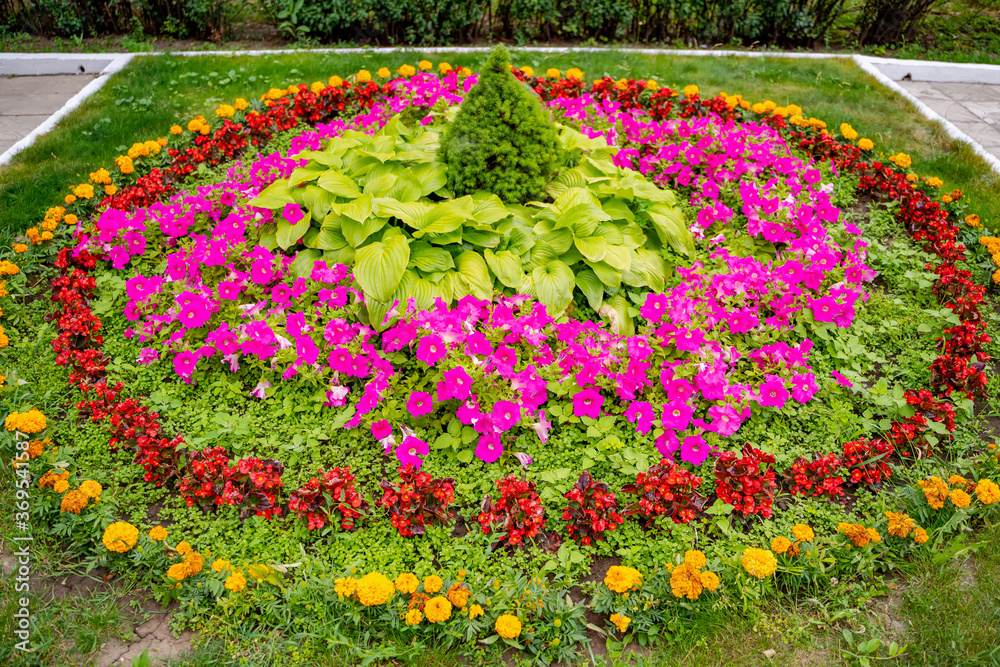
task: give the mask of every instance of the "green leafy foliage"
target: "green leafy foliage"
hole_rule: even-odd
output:
[[[469,194],[479,190],[491,190],[507,203],[524,203],[543,196],[546,184],[553,174],[560,151],[555,128],[547,111],[533,92],[513,76],[508,52],[501,44],[493,50],[480,74],[478,83],[467,94],[454,121],[446,128],[441,141],[440,159],[448,166],[448,183],[457,194]]]
[[[446,166],[438,159],[438,131],[421,127],[407,128],[397,116],[376,136],[352,131],[332,140],[325,150],[299,153],[310,162],[263,190],[252,204],[275,210],[275,222],[261,229],[263,246],[288,250],[304,244],[291,269],[306,274],[318,258],[350,264],[357,281],[365,293],[369,320],[379,327],[395,302],[403,304],[412,298],[419,308],[429,308],[439,298],[449,303],[468,295],[488,299],[495,291],[533,294],[555,315],[567,311],[577,296],[620,331],[630,334],[634,327],[622,286],[662,291],[675,258],[693,254],[695,248],[673,194],[646,181],[640,174],[614,166],[604,139],[588,139],[572,128],[559,126],[557,137],[576,166],[565,170],[547,186],[551,203],[534,202],[529,206],[505,205],[497,195],[481,190],[455,198],[445,185]],[[290,202],[302,206],[306,215],[294,224],[283,217],[282,210]]]

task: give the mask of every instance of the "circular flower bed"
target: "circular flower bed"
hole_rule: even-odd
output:
[[[357,633],[375,625],[435,642],[513,645],[543,662],[571,659],[586,637],[585,607],[605,616],[605,632],[651,638],[665,625],[683,633],[706,597],[733,593],[744,601],[829,579],[831,562],[865,573],[996,509],[998,457],[983,453],[967,476],[931,477],[886,495],[895,472],[940,454],[988,383],[983,289],[972,281],[953,219],[962,212],[960,192],[933,202],[934,180],[917,178],[905,153],[876,161],[873,144],[845,124],[836,135],[794,105],[756,104],[724,93],[703,100],[696,85],[677,93],[652,81],[599,79],[587,86],[581,72],[498,71],[528,86],[548,108],[559,145],[544,198],[512,202],[485,191],[457,194],[437,146],[478,77],[442,62],[436,77],[423,62],[377,85],[365,71],[221,105],[215,123],[199,116],[165,138],[136,144],[110,168],[97,170],[26,236],[35,245],[67,240],[55,263],[56,364],[68,367],[81,437],[72,444],[18,441],[39,490],[32,510],[78,553],[110,565],[142,564],[159,600],[183,599],[182,615],[195,624],[217,607],[302,624],[328,611]],[[874,384],[851,358],[854,332],[874,278],[860,217],[847,213],[860,196],[884,204],[930,260],[930,293],[943,323],[925,384],[896,383],[875,427],[857,396]],[[4,422],[11,433],[42,433],[48,425],[42,412],[18,404]],[[621,559],[586,587],[583,604],[565,595],[597,556]]]

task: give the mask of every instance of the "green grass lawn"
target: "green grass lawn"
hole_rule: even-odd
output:
[[[53,131],[0,170],[0,236],[9,237],[39,222],[46,208],[60,203],[70,185],[86,181],[89,173],[111,162],[134,142],[165,135],[171,125],[200,114],[211,114],[219,103],[264,92],[269,88],[351,74],[362,68],[395,67],[425,57],[435,63],[443,60],[476,68],[485,54],[426,54],[416,51],[396,54],[328,54],[306,53],[257,57],[139,57]],[[824,119],[833,131],[844,121],[875,142],[876,150],[887,156],[902,150],[913,157],[913,170],[922,175],[936,175],[944,180],[943,192],[960,187],[973,208],[990,228],[1000,227],[1000,181],[969,148],[948,138],[941,128],[918,115],[908,102],[886,89],[849,62],[837,60],[795,60],[771,58],[722,58],[647,56],[609,51],[605,52],[550,55],[515,51],[514,62],[537,69],[580,67],[589,79],[604,76],[657,79],[661,84],[679,88],[696,82],[704,94],[739,93],[750,100],[800,104],[808,115]]]

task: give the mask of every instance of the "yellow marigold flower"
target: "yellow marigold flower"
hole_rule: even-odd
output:
[[[906,180],[909,182],[916,182],[919,178],[917,174],[911,173],[906,176]]]
[[[43,240],[50,240],[54,238],[52,232],[48,231],[43,231],[40,237]]]
[[[419,579],[413,573],[403,573],[395,579],[394,584],[397,591],[406,594],[410,594],[416,591],[420,583]]]
[[[71,205],[72,204],[76,201],[77,197],[74,195],[70,194],[65,196],[64,201],[67,205]]]
[[[319,81],[316,81],[311,84],[310,89],[311,93],[317,94],[324,90],[327,86],[325,84]]]
[[[20,243],[16,243],[12,245],[12,247],[15,253],[19,254],[27,251],[29,247],[27,244]]]
[[[660,86],[655,80],[649,79],[646,83],[646,88],[649,90],[654,92],[658,90]]]
[[[462,76],[470,76],[472,75],[472,71],[470,68],[466,67],[462,67],[459,71]]]
[[[619,613],[615,613],[610,616],[610,621],[613,623],[620,633],[624,633],[629,625],[631,618],[625,615]]]
[[[86,480],[80,484],[80,490],[86,494],[90,498],[99,498],[99,497],[103,490],[102,485],[93,480]]]
[[[874,147],[874,143],[870,139],[866,138],[861,138],[857,143],[858,148],[865,151],[871,151]]]
[[[388,601],[395,591],[392,581],[384,575],[378,572],[374,572],[366,575],[358,580],[356,593],[359,601],[365,606],[375,606],[380,605]]]
[[[14,412],[8,415],[5,421],[5,426],[8,431],[19,431],[25,433],[35,433],[40,432],[45,429],[47,423],[44,414],[35,408],[24,413]]]
[[[202,569],[204,561],[204,557],[200,553],[192,551],[185,556],[184,563],[188,570],[190,577],[200,572]]]
[[[457,608],[464,608],[468,602],[471,593],[464,583],[455,583],[449,588],[447,596],[452,605]]]
[[[936,177],[931,177],[927,179],[926,183],[931,187],[937,188],[942,186],[943,182],[940,178]]]
[[[498,635],[507,639],[513,639],[519,636],[521,632],[522,626],[518,617],[510,614],[503,614],[495,621],[495,629]]]
[[[915,528],[915,521],[905,513],[899,513],[888,511],[884,515],[889,519],[887,532],[893,536],[903,538],[907,537],[911,530]]]
[[[683,88],[683,92],[684,96],[689,98],[694,96],[699,95],[700,91],[698,86],[694,84],[689,84]]]
[[[161,149],[161,145],[158,140],[149,140],[143,143],[150,155],[157,155]]]
[[[159,137],[156,141],[157,145],[162,148],[163,147],[164,147],[168,144],[168,140],[167,139],[163,137]]]
[[[217,108],[215,113],[217,117],[222,118],[230,118],[234,116],[236,110],[232,105],[226,104],[222,104]]]
[[[377,70],[377,76],[383,78],[387,78],[391,75],[391,71],[386,67],[382,67]]]
[[[68,225],[75,225],[78,220],[77,216],[73,214],[69,214],[65,216],[64,222]]]
[[[917,483],[922,489],[929,506],[935,509],[941,509],[944,505],[944,500],[948,498],[949,494],[949,489],[947,484],[939,477],[933,476],[927,480],[921,480]]]
[[[182,541],[176,546],[175,551],[181,555],[185,555],[192,552],[193,550],[190,544],[186,541]]]
[[[233,592],[239,592],[245,589],[247,584],[245,577],[240,573],[237,572],[232,574],[226,579],[225,588]]]
[[[136,143],[131,146],[127,152],[127,156],[133,160],[143,157],[147,155],[147,151],[143,143]]]
[[[608,571],[604,580],[605,585],[614,592],[620,594],[628,591],[641,585],[642,575],[634,568],[622,566],[611,566]]]
[[[929,536],[925,529],[921,527],[917,527],[914,532],[914,541],[919,544],[925,543],[929,540]]]
[[[188,569],[184,563],[177,563],[172,565],[168,568],[167,575],[170,578],[178,582],[184,580],[188,575]]]
[[[363,83],[371,81],[371,75],[369,71],[365,69],[362,69],[356,74],[355,79],[358,83]]]
[[[443,580],[438,575],[432,575],[425,578],[423,582],[425,592],[431,594],[438,592],[443,586]]]
[[[787,107],[778,106],[773,109],[773,115],[780,116],[784,117],[789,115],[788,112]]]
[[[777,560],[771,551],[754,548],[746,548],[741,557],[741,564],[745,571],[749,574],[760,579],[764,579],[774,574],[777,568]]]
[[[908,169],[912,165],[912,160],[910,156],[901,152],[896,155],[894,161],[896,165],[904,169]]]
[[[441,62],[438,66],[439,73],[442,75],[446,75],[454,69],[450,63],[446,62]]]
[[[126,175],[134,172],[134,167],[132,159],[127,156],[119,156],[115,161],[115,163],[121,173]]]
[[[804,542],[812,542],[815,538],[815,534],[812,528],[805,524],[795,524],[792,529],[793,536],[797,541]]]
[[[89,500],[88,496],[84,493],[78,490],[69,490],[63,497],[60,506],[60,511],[78,514],[85,508]]]
[[[972,498],[964,490],[955,490],[951,491],[950,498],[952,502],[956,507],[963,508],[969,507]]]
[[[243,98],[237,98],[234,102],[235,109],[240,111],[244,110],[248,108],[249,104],[247,100]]]
[[[45,446],[51,442],[50,438],[43,440],[33,440],[29,442],[28,453],[30,459],[36,458],[43,453]]]
[[[789,104],[785,106],[789,115],[802,115],[803,109],[799,106],[795,104]]]
[[[789,550],[792,545],[791,541],[783,536],[779,536],[772,539],[770,547],[773,552],[780,554],[784,554]]]
[[[161,541],[165,539],[168,535],[168,531],[162,526],[157,525],[150,530],[148,535],[151,540],[157,541]]]
[[[123,553],[128,551],[134,547],[138,541],[139,533],[138,529],[130,523],[124,522],[114,522],[106,528],[102,538],[102,542],[107,550],[118,553]]]
[[[701,572],[700,579],[701,577],[701,583],[704,589],[710,591],[714,591],[720,586],[720,579],[716,573],[709,571]]]
[[[684,563],[698,569],[705,567],[707,564],[707,559],[704,554],[704,553],[698,550],[689,550],[685,552],[684,559]]]
[[[953,201],[951,196],[949,195],[943,195],[942,198],[942,202],[946,204],[951,202]]]
[[[328,81],[329,86],[334,87],[342,87],[343,81],[341,77],[337,76],[331,76]]]
[[[458,572],[458,578],[460,579],[464,579],[466,575],[466,570],[461,568]]]
[[[971,227],[977,228],[981,226],[981,220],[979,216],[975,214],[970,214],[965,217],[965,223]]]
[[[762,103],[758,102],[753,104],[751,108],[752,112],[757,114],[762,115],[766,113],[766,106]]]
[[[872,528],[867,528],[866,530],[868,537],[871,542],[876,543],[881,542],[881,536],[876,529]]]
[[[94,183],[103,185],[111,182],[110,173],[105,168],[101,168],[96,171],[89,174],[89,179]]]
[[[105,186],[104,191],[107,196],[111,196],[117,193],[117,187],[113,184]]]
[[[520,70],[525,76],[530,78],[534,76],[534,71],[532,67],[528,66],[521,66]]]
[[[428,621],[432,623],[444,622],[450,618],[452,613],[452,604],[446,597],[438,596],[430,599],[425,606],[424,612]]]
[[[484,615],[483,607],[477,604],[472,604],[469,609],[469,619],[473,620],[476,618]]]
[[[423,71],[429,71],[433,66],[431,62],[427,60],[421,60],[418,64],[418,68]]]
[[[1000,501],[1000,486],[989,479],[982,479],[977,484],[975,488],[975,493],[980,502],[987,505],[994,504]]]
[[[56,482],[60,480],[66,480],[69,475],[69,471],[64,471],[58,474],[55,470],[51,470],[43,474],[39,479],[39,488],[45,489],[43,488],[53,487]]]
[[[858,136],[857,131],[850,125],[846,123],[842,123],[840,126],[840,132],[843,137],[850,141],[854,141]]]
[[[212,564],[211,569],[216,573],[220,573],[224,570],[232,569],[231,563],[229,561],[222,559],[216,559]]]
[[[65,480],[61,479],[57,480],[53,486],[53,490],[57,493],[64,493],[69,490],[70,486],[69,482]]]
[[[566,70],[565,75],[565,79],[574,79],[583,81],[584,72],[578,68],[574,67]]]
[[[422,612],[418,609],[410,609],[405,615],[405,622],[407,626],[413,626],[419,624],[422,620],[423,616]]]
[[[412,65],[404,64],[398,68],[397,73],[405,77],[412,77],[416,73],[416,69]]]
[[[338,596],[349,597],[353,595],[357,588],[358,580],[351,577],[345,577],[336,579],[334,589]]]
[[[171,126],[170,131],[171,135],[177,135],[182,134],[183,130],[180,125],[176,125]]]
[[[691,600],[697,600],[702,590],[701,575],[699,568],[685,562],[673,568],[670,581],[672,593],[678,598],[682,598],[686,597]]]
[[[966,482],[966,479],[960,475],[954,474],[948,477],[948,483],[954,486],[965,486]]]
[[[562,75],[560,70],[556,68],[548,68],[545,73],[545,77],[549,79],[559,79]]]

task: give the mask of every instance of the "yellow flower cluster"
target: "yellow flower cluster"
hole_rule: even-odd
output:
[[[17,431],[25,433],[37,433],[43,431],[46,427],[46,419],[43,413],[33,407],[32,409],[24,413],[14,412],[10,413],[5,420],[5,428],[9,431]]]
[[[642,575],[634,568],[622,566],[611,566],[608,571],[604,580],[604,584],[613,592],[621,594],[640,587],[642,582]]]
[[[102,538],[102,542],[107,550],[112,552],[121,553],[127,552],[135,546],[138,540],[139,532],[137,528],[131,524],[126,522],[114,522],[106,528]]]
[[[243,574],[239,571],[235,571],[227,577],[224,585],[226,589],[232,592],[240,592],[246,588],[247,582]]]
[[[167,530],[162,526],[155,526],[150,530],[148,535],[152,540],[157,541],[161,541],[165,539],[168,535]]]
[[[182,562],[171,565],[167,572],[167,576],[178,582],[197,574],[202,570],[204,563],[204,556],[193,550],[190,544],[183,540],[175,549],[178,553],[184,557]]]
[[[881,535],[873,528],[867,528],[860,524],[852,524],[841,522],[838,526],[838,532],[843,534],[857,547],[864,547],[870,543],[876,543],[881,542]]]
[[[79,490],[71,490],[66,492],[62,499],[60,506],[60,511],[69,513],[78,514],[86,507],[89,501],[89,497],[83,492]]]
[[[416,74],[416,69],[412,66],[408,64],[404,64],[397,69],[397,73],[404,77],[411,77]]]
[[[39,479],[39,487],[42,489],[49,488],[53,488],[56,483],[60,481],[66,481],[69,476],[69,472],[65,471],[58,473],[53,469],[43,474]]]
[[[777,568],[777,559],[771,551],[751,547],[744,550],[740,560],[742,566],[747,573],[760,579],[764,579],[773,575]]]
[[[873,141],[867,138],[861,138],[857,143],[858,148],[864,151],[869,151],[873,150],[874,146]]]
[[[901,538],[906,538],[912,530],[916,529],[916,524],[914,520],[905,513],[899,513],[888,511],[884,513],[888,520],[888,527],[887,531],[890,535]]]
[[[463,583],[454,583],[449,589],[447,595],[449,602],[455,607],[460,609],[466,606],[470,597],[470,592],[467,586]]]
[[[979,237],[979,243],[985,246],[991,255],[994,264],[1000,265],[1000,238],[994,237],[984,237]]]
[[[197,132],[203,135],[207,135],[211,130],[210,126],[203,115],[199,115],[187,123],[187,129],[193,132]]]
[[[51,444],[51,438],[47,438],[43,440],[33,440],[29,442],[28,453],[30,459],[38,458],[44,451],[45,447]]]
[[[917,482],[918,486],[922,489],[926,500],[932,509],[940,509],[944,507],[944,502],[949,496],[950,490],[946,482],[937,476],[933,476],[926,480],[921,480]]]
[[[389,578],[378,572],[372,572],[362,577],[357,583],[355,592],[359,601],[366,607],[381,605],[388,601],[395,591],[393,583]]]
[[[520,635],[522,628],[522,624],[518,617],[510,614],[503,614],[495,621],[495,629],[498,635],[506,639],[514,639]]]
[[[86,480],[80,484],[80,490],[90,498],[100,502],[100,495],[103,491],[102,485],[93,480]]]
[[[132,158],[126,155],[116,157],[115,163],[121,173],[126,175],[134,172],[134,166]]]
[[[235,116],[236,110],[234,106],[227,104],[222,104],[217,108],[215,113],[217,117],[222,118],[231,118]]]
[[[629,625],[631,618],[623,614],[615,613],[610,616],[611,622],[615,625],[619,632],[624,633]]]
[[[975,493],[980,502],[987,505],[994,504],[1000,501],[1000,486],[991,480],[987,479],[982,479],[977,484],[975,488]]]
[[[400,575],[395,579],[394,584],[396,590],[407,595],[415,592],[420,585],[420,581],[413,573],[405,573]]]
[[[899,167],[904,169],[908,169],[911,165],[912,161],[910,156],[904,153],[900,152],[900,153],[893,155],[888,158],[889,161],[894,163]]]
[[[842,136],[846,139],[850,141],[854,141],[859,137],[858,133],[851,125],[846,123],[842,123],[839,128]]]
[[[701,571],[707,564],[707,559],[701,551],[695,550],[690,550],[685,553],[684,561],[673,568],[670,581],[672,593],[679,598],[687,598],[691,600],[697,600],[703,590],[713,591],[718,588],[720,581],[717,575],[710,571]]]
[[[442,596],[437,596],[430,599],[425,605],[424,612],[428,621],[432,623],[438,623],[446,621],[451,617],[453,607],[451,602],[446,598]]]

